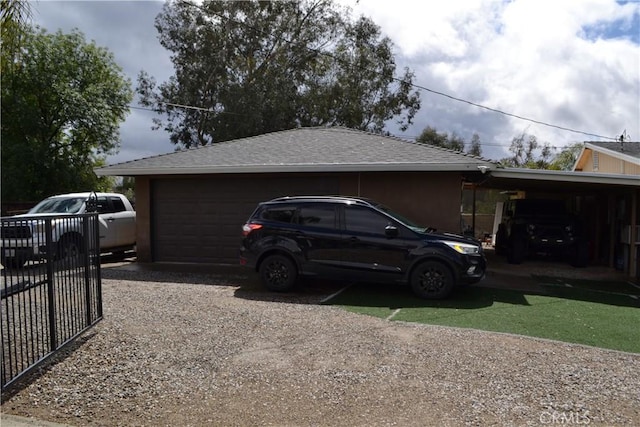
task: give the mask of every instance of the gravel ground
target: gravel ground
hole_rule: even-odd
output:
[[[104,320],[13,395],[3,403],[1,412],[78,426],[267,426],[348,426],[571,425],[640,425],[640,355],[502,334],[388,321],[347,312],[338,308],[317,304],[336,288],[319,283],[291,296],[266,293],[250,278],[231,275],[204,275],[103,269]]]

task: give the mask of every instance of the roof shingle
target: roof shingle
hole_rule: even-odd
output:
[[[496,164],[485,159],[425,144],[408,141],[395,137],[383,136],[342,127],[314,127],[275,132],[252,137],[244,138],[117,164],[96,169],[97,175],[129,175],[208,173],[336,171],[361,171],[374,170],[399,171],[422,170],[477,171],[479,166],[495,169]]]
[[[640,159],[640,142],[593,142],[589,141],[587,144],[617,153],[622,154]]]

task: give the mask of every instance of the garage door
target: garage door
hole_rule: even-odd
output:
[[[212,178],[160,179],[153,181],[151,194],[152,256],[154,262],[219,263],[237,263],[242,226],[259,202],[277,197],[289,195],[338,194],[339,184],[337,178],[323,176],[315,177],[221,176]]]

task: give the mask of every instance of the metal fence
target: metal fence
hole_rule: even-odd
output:
[[[2,392],[8,388],[86,330],[102,319],[102,291],[101,286],[98,214],[93,213],[61,216],[5,218],[0,219],[2,276],[0,313],[1,319],[0,331],[2,350],[1,370]]]

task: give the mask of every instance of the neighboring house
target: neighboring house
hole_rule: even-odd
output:
[[[425,144],[338,127],[328,128],[319,127],[294,129],[245,138],[118,164],[96,169],[98,175],[135,177],[136,186],[137,234],[138,261],[145,262],[215,263],[238,263],[238,252],[242,225],[260,201],[287,195],[352,195],[370,198],[385,204],[419,223],[445,231],[460,232],[462,186],[468,182],[481,181],[496,164],[481,158]]]
[[[585,142],[582,150],[573,168],[574,171],[630,175],[640,175],[640,142],[621,142]]]

